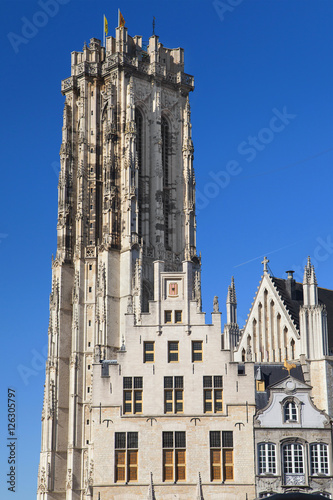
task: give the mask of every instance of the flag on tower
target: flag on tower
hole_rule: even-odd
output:
[[[106,36],[108,33],[108,24],[106,16],[104,14],[104,32]]]
[[[123,27],[125,26],[125,22],[124,18],[119,9],[118,10],[118,23],[119,27]]]

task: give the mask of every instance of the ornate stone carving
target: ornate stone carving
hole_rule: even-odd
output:
[[[73,476],[72,471],[73,470],[69,469],[67,471],[67,477],[66,488],[68,489],[72,489],[73,483]]]
[[[46,471],[44,467],[42,467],[40,472],[39,479],[38,491],[41,493],[46,493],[47,489],[47,484]]]

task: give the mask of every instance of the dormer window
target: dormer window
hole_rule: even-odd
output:
[[[297,422],[298,418],[297,417],[297,407],[294,401],[287,401],[284,406],[284,421],[287,422]]]
[[[281,402],[283,423],[300,423],[301,421],[301,403],[297,398],[289,396],[282,401]]]

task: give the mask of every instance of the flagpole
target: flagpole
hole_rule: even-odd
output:
[[[103,15],[103,45],[105,48],[105,15]]]

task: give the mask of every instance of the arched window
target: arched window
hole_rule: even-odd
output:
[[[288,400],[284,405],[284,422],[297,422],[298,420],[298,410],[297,406],[295,402]]]
[[[165,247],[169,247],[169,216],[170,208],[169,185],[169,126],[167,120],[163,117],[161,121],[162,152],[163,183],[163,203],[164,225],[164,239]]]
[[[142,172],[143,162],[143,118],[142,114],[140,110],[136,108],[135,111],[136,135],[136,150],[138,166],[138,173],[139,171],[138,180],[138,234],[140,238],[142,235],[142,209],[143,187],[143,176]]]
[[[244,348],[242,350],[242,362],[245,362],[246,360],[246,352]]]
[[[290,344],[291,350],[291,358],[292,360],[295,359],[295,343],[294,339],[292,339]]]
[[[272,443],[259,443],[258,446],[258,474],[276,474],[276,445]]]
[[[298,443],[288,443],[283,446],[283,451],[282,455],[283,459],[284,483],[286,486],[293,485],[305,485],[305,476],[304,453],[304,448],[302,444]]]
[[[328,448],[327,444],[321,443],[314,443],[310,445],[311,472],[311,475],[315,475],[320,474],[329,475],[328,458]]]

